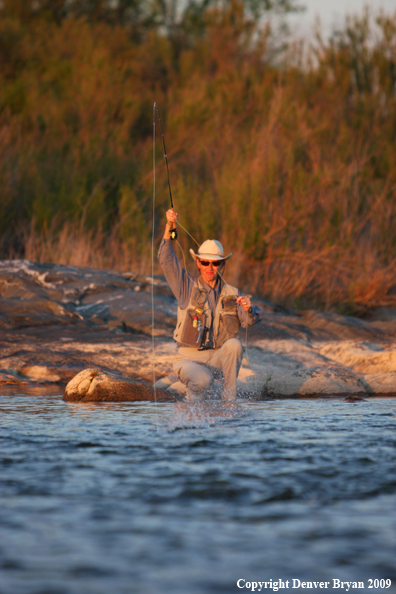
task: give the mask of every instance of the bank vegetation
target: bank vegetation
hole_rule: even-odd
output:
[[[198,242],[218,237],[234,256],[229,265],[228,279],[245,290],[297,308],[312,307],[367,316],[375,307],[396,307],[396,16],[364,14],[346,20],[344,28],[327,41],[318,36],[313,44],[294,43],[283,48],[262,18],[256,20],[243,3],[233,0],[222,5],[208,3],[195,30],[178,31],[140,24],[138,29],[116,19],[92,18],[79,14],[56,19],[48,11],[34,19],[31,15],[0,13],[0,257],[23,257],[38,261],[107,267],[149,274],[151,267],[151,232],[155,221],[155,245],[159,244],[169,197],[158,124],[157,129],[156,207],[153,220],[153,102],[157,102],[163,119],[174,200],[181,223]],[[188,249],[196,244],[180,229],[179,242],[191,267]]]

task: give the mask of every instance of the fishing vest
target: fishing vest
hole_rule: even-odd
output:
[[[240,323],[237,312],[237,305],[238,289],[224,283],[213,315],[208,302],[208,293],[200,278],[195,280],[188,305],[185,310],[178,307],[176,328],[172,337],[181,345],[198,348],[202,350],[208,347],[210,338],[209,333],[213,321],[212,348],[220,348],[226,340],[234,337],[238,334]]]

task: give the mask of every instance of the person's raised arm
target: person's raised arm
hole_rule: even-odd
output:
[[[189,302],[190,296],[194,283],[194,277],[185,270],[181,265],[174,251],[171,239],[171,232],[175,227],[178,215],[170,208],[166,213],[166,217],[167,221],[163,238],[160,246],[158,255],[160,263],[167,281],[178,302],[179,306],[183,309],[187,307]]]

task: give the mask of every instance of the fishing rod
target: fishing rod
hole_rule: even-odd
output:
[[[155,131],[155,110],[157,113],[160,126],[164,154],[163,155],[166,165],[167,170],[168,184],[170,197],[170,201],[172,210],[174,209],[172,193],[171,189],[169,169],[164,134],[162,124],[158,107],[155,101],[153,108],[153,126]],[[171,240],[176,240],[178,236],[176,225],[170,230]]]

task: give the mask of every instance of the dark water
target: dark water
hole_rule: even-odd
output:
[[[284,580],[331,581],[328,591],[343,592],[347,589],[333,588],[333,579],[364,582],[365,592],[396,592],[396,399],[377,399],[353,404],[335,400],[278,401],[246,405],[230,419],[220,419],[209,413],[197,420],[195,428],[184,427],[187,419],[171,405],[135,404],[75,405],[62,402],[59,396],[0,395],[0,594],[181,594],[251,592],[237,587],[237,580],[255,581]],[[368,588],[370,578],[393,580],[391,588]],[[289,591],[318,591],[293,588],[289,581]]]

